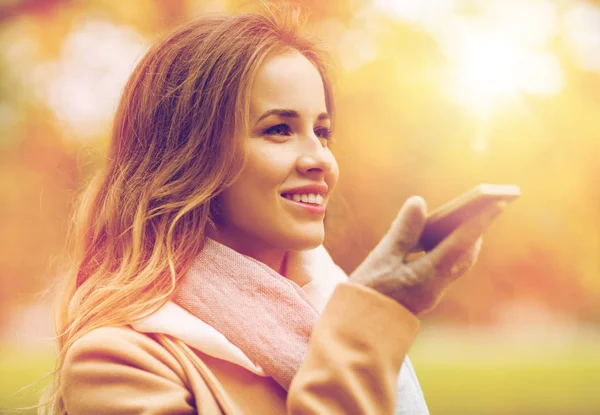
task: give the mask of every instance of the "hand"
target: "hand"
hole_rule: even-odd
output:
[[[426,220],[426,205],[421,197],[413,196],[405,202],[389,230],[379,243],[349,277],[350,282],[357,283],[370,287],[395,300],[417,315],[430,310],[438,303],[451,282],[467,272],[475,262],[480,251],[483,233],[503,210],[506,202],[496,202],[481,213],[463,224],[433,249],[411,262],[407,262],[407,257],[416,248]]]

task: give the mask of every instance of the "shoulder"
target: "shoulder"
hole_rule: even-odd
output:
[[[121,352],[123,347],[140,349],[148,351],[159,345],[149,336],[139,332],[128,326],[108,326],[99,328],[88,332],[75,341],[70,347],[67,355],[87,350],[101,349],[110,352]]]
[[[105,327],[97,328],[84,334],[75,341],[69,348],[67,353],[67,357],[72,357],[82,353],[95,352],[111,353],[121,354],[134,349],[139,351],[150,352],[155,348],[156,342],[148,336],[138,332],[127,326],[119,327]]]
[[[176,358],[150,335],[143,334],[128,326],[119,327],[103,327],[95,329],[83,335],[71,345],[66,353],[62,371],[66,378],[70,375],[93,372],[102,372],[105,368],[121,366],[143,370],[179,382],[184,375],[180,364]]]
[[[103,327],[90,331],[74,342],[68,349],[61,370],[61,393],[67,412],[71,415],[94,413],[105,414],[142,413],[148,414],[194,413],[194,397],[189,388],[181,363],[152,337],[138,332],[129,327]]]

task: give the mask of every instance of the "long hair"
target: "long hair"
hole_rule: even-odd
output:
[[[59,348],[53,383],[48,390],[48,413],[65,414],[65,409],[60,393],[62,368],[68,348],[86,333],[103,326],[126,325],[155,311],[168,301],[176,289],[179,281],[203,247],[209,227],[214,230],[219,209],[215,198],[236,180],[243,168],[247,152],[245,144],[236,133],[248,128],[249,92],[256,72],[267,55],[292,49],[298,51],[313,63],[323,78],[327,109],[333,118],[333,98],[323,53],[314,40],[300,32],[304,20],[298,9],[271,9],[266,12],[228,16],[214,15],[200,17],[178,28],[154,45],[141,60],[128,80],[116,113],[106,167],[93,178],[79,203],[71,233],[70,267],[62,279],[55,323]]]

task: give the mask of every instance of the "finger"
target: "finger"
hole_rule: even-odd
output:
[[[493,222],[498,215],[503,212],[506,202],[497,202],[487,208],[480,214],[466,222],[454,231],[431,251],[426,255],[431,261],[438,274],[448,274],[452,268],[475,244],[482,234]]]
[[[406,255],[404,259],[405,263],[408,263],[416,260],[420,258],[426,254],[423,250],[415,251],[414,249]]]
[[[453,280],[461,276],[471,269],[475,263],[481,250],[482,242],[482,237],[480,236],[473,246],[462,256],[455,262],[450,269],[449,276],[451,280]]]
[[[409,253],[418,242],[426,220],[426,204],[423,198],[419,196],[412,196],[404,203],[386,236],[387,241],[392,244],[393,250],[403,256]]]
[[[433,262],[430,255],[426,254],[407,264],[413,274],[417,276],[416,280],[421,281],[429,280],[432,287],[439,286],[444,287],[469,270],[475,263],[481,249],[482,243],[482,237],[479,237],[475,244],[458,259],[451,268],[442,269]]]

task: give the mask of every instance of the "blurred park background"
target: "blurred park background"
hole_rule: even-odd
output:
[[[539,415],[600,415],[600,1],[563,0],[301,0],[311,13],[309,29],[326,43],[335,64],[338,117],[333,147],[341,169],[338,197],[328,213],[326,245],[336,261],[350,273],[386,232],[403,201],[412,194],[422,195],[432,209],[479,183],[518,184],[523,194],[488,231],[478,265],[452,287],[438,308],[423,318],[422,329],[410,353],[433,415],[508,414]],[[0,13],[0,412],[34,403],[45,380],[23,391],[18,390],[53,369],[51,294],[45,291],[59,274],[73,202],[94,171],[103,164],[113,115],[122,88],[135,63],[158,37],[197,14],[254,10],[259,2],[231,0],[38,0],[1,0]]]

